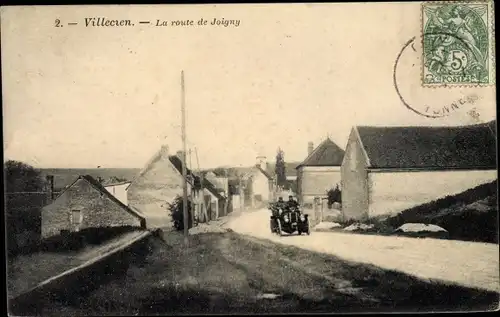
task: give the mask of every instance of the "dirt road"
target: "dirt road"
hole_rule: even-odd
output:
[[[123,275],[87,294],[54,296],[45,304],[40,314],[55,316],[94,315],[145,315],[179,313],[276,313],[299,312],[337,312],[422,311],[487,309],[495,306],[498,301],[498,294],[420,280],[401,273],[385,270],[369,265],[351,263],[332,256],[241,235],[232,232],[191,235],[189,248],[184,249],[182,235],[176,232],[163,234],[163,241],[152,239],[150,252],[144,263],[136,263],[129,267]]]
[[[269,210],[260,210],[243,214],[239,217],[231,220],[227,225],[236,232],[270,240],[282,244],[291,245],[310,250],[334,255],[346,260],[375,265],[385,269],[394,270],[425,279],[439,280],[450,283],[492,291],[500,292],[499,261],[499,246],[494,244],[432,239],[420,239],[401,237],[394,237],[327,232],[314,232],[309,236],[288,236],[280,237],[270,233],[269,224]]]

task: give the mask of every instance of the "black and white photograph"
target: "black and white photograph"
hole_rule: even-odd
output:
[[[7,307],[9,316],[117,316],[245,314],[481,312],[499,310],[500,288],[494,1],[467,1],[310,3],[2,6],[0,10],[4,170],[4,201]]]

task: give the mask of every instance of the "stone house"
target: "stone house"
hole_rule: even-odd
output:
[[[342,164],[342,211],[344,219],[365,219],[375,217],[384,217],[396,214],[408,208],[435,200],[444,196],[456,194],[484,183],[497,179],[496,152],[496,139],[490,125],[492,123],[466,126],[444,127],[379,127],[357,126],[352,128],[348,141],[345,158]]]
[[[327,197],[327,191],[341,184],[341,174],[340,169],[344,155],[344,150],[334,143],[329,137],[322,141],[314,150],[312,142],[308,142],[308,155],[304,161],[297,166],[297,198],[300,204],[305,205],[313,204],[315,197],[322,199]]]
[[[182,160],[178,157],[182,157],[182,153],[178,151],[176,155],[170,155],[168,145],[163,145],[151,158],[126,189],[129,207],[145,215],[148,228],[167,227],[171,227],[171,217],[168,208],[168,204],[173,202],[176,196],[183,196]],[[188,195],[191,196],[194,185],[194,174],[187,168],[187,178]]]
[[[174,155],[170,155],[168,146],[164,145],[149,161],[127,188],[127,197],[129,205],[132,209],[136,210],[145,215],[148,228],[163,227],[171,227],[171,217],[168,208],[168,204],[173,202],[176,196],[183,196],[182,158],[184,154],[180,151]],[[221,206],[224,206],[225,197],[218,192],[213,184],[208,180],[204,179],[202,187],[201,179],[186,167],[188,194],[191,200],[199,207],[194,207],[194,214],[203,215],[205,210],[201,209],[201,202],[202,192],[209,217],[213,219],[221,215]]]
[[[59,195],[51,204],[42,208],[41,217],[41,234],[43,239],[59,235],[63,232],[75,232],[93,228],[103,228],[129,226],[141,228],[145,228],[145,220],[143,216],[129,208],[111,194],[96,180],[88,175],[81,175],[63,191]]]

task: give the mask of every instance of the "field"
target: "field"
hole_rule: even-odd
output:
[[[140,172],[140,168],[42,168],[40,170],[44,178],[47,175],[54,175],[54,182],[55,190],[58,191],[66,186],[71,184],[79,175],[90,175],[95,178],[100,177],[104,179],[107,179],[113,176],[126,179],[131,181]]]

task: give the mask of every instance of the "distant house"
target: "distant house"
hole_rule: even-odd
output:
[[[96,180],[88,175],[81,175],[71,184],[49,205],[42,208],[42,215],[41,234],[44,239],[49,237],[58,235],[65,231],[73,232],[91,228],[100,228],[126,226],[145,227],[145,218],[138,213],[130,209],[111,194]]]
[[[131,183],[130,181],[124,181],[126,182],[110,183],[104,183],[103,186],[109,192],[125,205],[128,205],[127,194],[127,190],[126,190]]]
[[[297,166],[297,191],[298,201],[302,204],[308,204],[313,203],[315,197],[326,198],[328,190],[341,183],[341,176],[340,169],[345,152],[329,138],[327,138],[314,149],[311,141],[308,145],[308,155],[304,161]]]
[[[246,181],[246,189],[247,197],[245,197],[245,203],[249,204],[253,207],[256,207],[257,205],[264,204],[268,202],[273,199],[274,185],[274,178],[272,174],[267,171],[268,168],[265,156],[257,156],[257,164],[253,167],[243,177]]]
[[[396,214],[405,209],[449,195],[455,194],[484,183],[497,179],[496,154],[496,140],[493,132],[487,124],[453,127],[372,127],[360,126],[352,128],[348,141],[345,157],[342,166],[342,211],[346,219],[363,219]]]
[[[182,162],[179,156],[183,155],[179,151],[176,155],[170,155],[168,146],[164,145],[148,162],[145,166],[132,181],[127,189],[127,199],[130,207],[139,211],[145,215],[148,228],[159,227],[171,227],[171,218],[168,208],[168,204],[173,202],[176,196],[182,196],[183,190]],[[192,189],[195,188],[194,183],[194,176],[190,170],[186,168],[188,180],[187,178],[188,195],[192,195]]]
[[[229,178],[226,176],[220,175],[216,175],[213,171],[209,171],[211,172],[206,173],[205,178],[211,182],[216,188],[221,190],[227,195],[229,191]]]
[[[208,217],[209,215],[209,220],[215,220],[218,218],[226,215],[225,208],[224,210],[226,199],[228,199],[228,195],[221,190],[219,190],[209,179],[205,178],[203,180],[203,196],[205,200],[204,202],[207,209]]]

